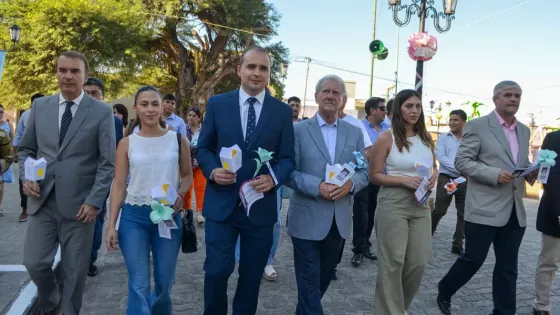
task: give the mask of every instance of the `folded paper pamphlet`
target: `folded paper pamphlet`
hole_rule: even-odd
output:
[[[325,174],[325,182],[327,183],[336,185],[340,187],[346,183],[355,173],[355,168],[347,163],[343,165],[337,164],[333,165],[327,164]]]
[[[467,181],[465,177],[461,176],[456,179],[449,179],[451,180],[447,183],[446,183],[444,187],[449,195],[450,195],[457,191],[457,186]]]
[[[415,197],[418,204],[423,205],[427,201],[431,194],[432,190],[428,190],[427,187],[430,178],[432,174],[433,162],[432,160],[423,160],[421,161],[417,161],[415,164],[416,171],[419,177],[422,177],[423,180],[419,187],[415,192]]]
[[[256,192],[253,187],[252,187],[248,184],[253,180],[249,180],[245,182],[244,182],[241,186],[239,194],[243,205],[246,211],[247,216],[249,216],[252,205],[257,201],[264,198],[264,194]]]

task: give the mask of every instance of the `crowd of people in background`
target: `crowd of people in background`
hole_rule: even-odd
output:
[[[89,65],[85,55],[70,51],[58,57],[56,74],[60,92],[52,96],[32,95],[30,108],[20,116],[15,132],[4,118],[4,107],[0,105],[0,204],[5,183],[19,182],[22,212],[17,220],[29,223],[24,251],[24,264],[38,289],[38,302],[43,314],[79,315],[87,276],[94,277],[100,272],[96,264],[106,217],[108,221],[105,242],[109,250],[121,250],[128,274],[128,295],[127,314],[172,314],[172,289],[183,232],[183,210],[194,210],[196,223],[205,229],[204,315],[224,315],[228,313],[227,284],[237,262],[239,277],[232,305],[233,314],[256,314],[261,278],[274,282],[279,276],[273,266],[280,240],[282,199],[288,199],[286,228],[291,239],[298,295],[296,315],[323,315],[322,299],[332,281],[338,279],[337,267],[344,253],[345,240],[352,240],[351,265],[358,269],[366,258],[378,264],[374,314],[401,315],[409,313],[432,255],[432,237],[454,198],[458,217],[449,250],[459,258],[438,284],[434,299],[443,315],[452,314],[451,299],[481,268],[493,243],[496,258],[492,283],[494,307],[492,315],[514,315],[516,311],[516,286],[519,248],[527,225],[523,196],[525,182],[533,184],[537,173],[515,177],[514,170],[529,167],[529,129],[515,118],[521,102],[522,88],[513,81],[502,81],[493,88],[494,112],[468,122],[464,110],[452,110],[449,116],[450,131],[440,135],[435,143],[427,129],[421,97],[415,90],[402,90],[391,100],[373,97],[365,102],[365,119],[359,120],[346,112],[347,95],[344,81],[336,75],[326,75],[316,83],[314,97],[319,109],[311,118],[302,117],[301,99],[293,95],[285,103],[271,95],[266,88],[269,82],[272,59],[266,50],[257,46],[244,50],[238,63],[239,89],[209,97],[204,112],[194,105],[180,112],[177,98],[148,85],[139,88],[133,100],[134,120],[125,105],[118,103],[111,107],[104,103],[105,87],[102,81],[88,76]],[[560,186],[559,166],[552,167],[539,209],[537,229],[543,233],[542,251],[536,275],[534,315],[549,315],[551,289],[560,256],[560,201],[556,195]],[[170,232],[166,237],[152,215],[155,211],[151,188],[166,182],[177,191],[177,197],[168,205],[172,210]],[[40,182],[28,180],[24,173],[26,158],[46,158],[46,175]],[[220,150],[237,145],[242,152],[242,165],[234,173],[220,161]],[[354,164],[351,177],[338,185],[324,174],[327,166]],[[58,245],[62,253],[63,290],[59,296],[51,265]],[[542,148],[559,152],[560,136],[559,131],[548,134]],[[240,191],[247,189],[260,196],[249,209],[241,200]],[[421,187],[435,194],[435,207],[414,195]],[[257,170],[254,161],[263,150],[271,154],[270,160]],[[446,185],[461,178],[465,179],[451,193]],[[18,163],[21,180],[15,178],[11,163]],[[419,175],[418,164],[424,163],[428,175]],[[377,244],[370,242],[375,231]]]

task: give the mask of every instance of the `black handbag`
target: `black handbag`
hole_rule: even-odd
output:
[[[193,218],[194,216],[192,208],[185,211],[185,215],[182,219],[182,227],[183,231],[182,238],[182,253],[193,253],[197,251],[198,246],[196,232]],[[181,150],[181,136],[178,132],[177,137],[179,152],[179,160],[180,162]]]
[[[193,218],[194,216],[192,208],[185,211],[185,214],[182,220],[183,235],[182,236],[182,253],[193,253],[197,251],[198,244],[197,239],[196,232]]]

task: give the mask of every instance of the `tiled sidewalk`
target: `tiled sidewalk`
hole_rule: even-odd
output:
[[[351,246],[348,242],[343,261],[339,267],[339,281],[333,281],[323,300],[325,314],[346,315],[373,314],[375,284],[377,269],[376,263],[368,261],[358,269],[350,266]],[[122,256],[120,252],[107,253],[103,248],[99,262],[100,272],[97,277],[88,279],[82,314],[91,315],[114,314],[124,314],[126,309],[127,295],[127,275]],[[297,289],[295,279],[291,241],[283,228],[277,258],[278,262],[276,269],[279,275],[276,282],[262,281],[258,311],[259,315],[294,314],[297,301]],[[455,260],[456,256],[450,253],[451,239],[455,224],[455,209],[450,209],[448,214],[442,221],[433,241],[434,254],[426,273],[420,292],[415,300],[411,315],[430,314],[440,314],[435,302],[437,292],[436,285]],[[175,284],[173,291],[174,314],[198,315],[202,314],[203,296],[203,275],[204,247],[199,252],[187,255],[180,253]],[[540,235],[535,229],[536,210],[538,203],[533,200],[526,200],[529,225],[520,252],[518,291],[518,314],[531,314],[531,304],[534,297],[533,292],[534,272],[540,248]],[[456,315],[472,315],[487,314],[492,310],[491,283],[494,254],[491,252],[486,263],[472,281],[460,291],[454,299],[453,310]],[[229,288],[229,299],[233,297],[237,276],[235,271],[231,278]],[[557,297],[560,290],[556,289],[553,298],[556,314],[560,314],[560,301]],[[204,228],[198,228],[199,244],[203,244]],[[285,225],[286,205],[282,212]]]

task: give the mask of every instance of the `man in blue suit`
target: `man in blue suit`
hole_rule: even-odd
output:
[[[208,179],[203,214],[207,220],[205,226],[206,259],[205,264],[204,315],[226,315],[228,307],[227,292],[228,280],[235,267],[234,251],[238,235],[240,239],[240,249],[239,280],[232,307],[234,315],[248,315],[256,313],[261,277],[269,255],[273,240],[273,227],[277,220],[277,190],[288,180],[295,166],[294,155],[294,134],[291,108],[264,91],[270,77],[271,59],[266,50],[260,47],[250,47],[241,56],[237,73],[241,80],[241,88],[231,92],[211,97],[208,101],[205,118],[198,141],[197,159],[203,172]],[[249,216],[241,204],[239,194],[240,186],[246,181],[252,179],[257,166],[253,159],[258,157],[256,151],[259,147],[274,153],[271,162],[272,173],[264,165],[250,185],[259,193],[263,193],[265,197],[253,203]],[[238,145],[242,151],[242,167],[234,174],[222,168],[219,156],[221,148],[234,146]]]

